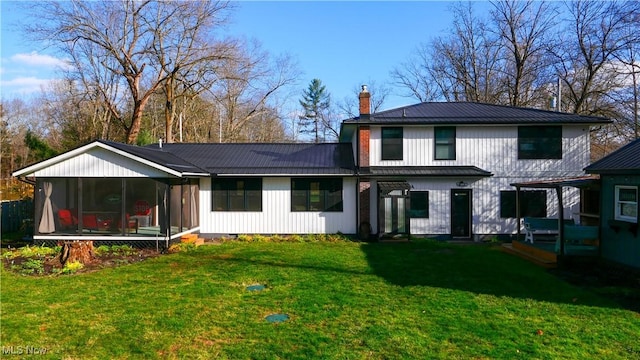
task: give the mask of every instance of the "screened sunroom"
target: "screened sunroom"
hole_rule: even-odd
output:
[[[157,240],[168,241],[199,230],[199,178],[202,174],[194,171],[194,167],[160,150],[151,151],[142,147],[99,141],[87,145],[17,171],[13,174],[34,184],[34,241],[67,240],[129,241],[146,240]]]
[[[97,240],[127,240],[155,238],[173,238],[198,227],[198,183],[196,179],[176,179],[116,178],[38,178],[35,187],[35,215],[34,238],[48,239],[87,236]]]

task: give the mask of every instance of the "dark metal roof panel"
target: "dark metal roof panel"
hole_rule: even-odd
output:
[[[565,124],[600,124],[611,123],[609,119],[602,117],[588,116],[528,108],[468,102],[426,102],[392,109],[371,114],[368,119],[353,118],[344,122],[353,122],[379,124],[499,124],[546,124],[550,123]]]
[[[355,163],[350,145],[337,143],[311,144],[288,143],[284,144],[243,144],[239,143],[219,144],[194,144],[172,143],[163,145],[162,150],[174,154],[180,158],[187,159],[197,166],[213,174],[235,173],[258,174],[314,174],[351,174],[355,172]]]
[[[474,166],[427,166],[425,167],[371,167],[368,174],[364,174],[362,175],[383,176],[432,176],[436,177],[449,176],[489,177],[493,175],[492,173]]]
[[[342,176],[349,175],[355,175],[355,171],[351,169],[337,168],[209,168],[209,172],[213,174],[217,174],[221,176],[228,175],[271,175],[275,176],[279,175],[283,176],[288,175],[338,175]]]
[[[601,159],[586,167],[585,170],[588,173],[640,173],[640,138],[624,146]]]
[[[162,149],[145,146],[145,147],[138,146],[109,141],[99,140],[101,142],[107,145],[130,154],[163,166],[181,173],[206,173],[206,171],[181,157],[177,156],[170,152],[163,151]]]
[[[380,190],[385,191],[400,190],[411,189],[411,185],[408,182],[404,181],[381,181],[377,183]]]

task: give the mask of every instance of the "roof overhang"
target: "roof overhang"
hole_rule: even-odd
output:
[[[599,176],[589,175],[589,176],[574,177],[570,178],[542,180],[536,181],[513,183],[509,185],[519,188],[560,188],[565,187],[588,188],[593,188],[599,186]]]
[[[490,172],[479,168],[475,166],[410,166],[406,167],[371,167],[360,172],[362,176],[392,176],[435,177],[489,177],[494,175]]]
[[[406,181],[381,181],[376,183],[380,191],[385,192],[389,192],[395,190],[409,190],[413,187]]]
[[[86,154],[95,149],[101,149],[123,157],[152,168],[164,173],[171,177],[206,176],[209,174],[205,173],[183,172],[170,168],[120,149],[99,141],[95,141],[46,160],[42,161],[18,170],[12,174],[19,178],[33,177],[37,172],[65,161],[81,155]]]

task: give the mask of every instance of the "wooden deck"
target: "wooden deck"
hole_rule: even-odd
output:
[[[555,252],[555,243],[549,242],[540,242],[532,244],[519,241],[514,241],[511,243],[506,243],[502,245],[503,251],[515,255],[532,262],[540,266],[547,268],[555,268],[557,265],[557,256]]]

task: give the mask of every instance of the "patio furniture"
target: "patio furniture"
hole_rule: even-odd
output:
[[[98,220],[96,215],[94,214],[84,214],[82,217],[82,225],[84,229],[87,229],[91,231],[94,230],[98,230]]]
[[[576,225],[570,226],[564,225],[564,255],[593,255],[597,254],[599,243],[599,230],[598,226],[586,226]],[[560,253],[560,239],[557,235],[555,249],[556,253]]]
[[[138,229],[139,225],[138,219],[126,213],[125,215],[125,219],[127,226],[125,229],[125,231],[130,233],[131,230],[135,230],[135,233],[138,233]],[[120,219],[118,222],[118,228],[122,230],[122,223]]]
[[[559,232],[559,220],[556,218],[546,218],[526,217],[523,219],[523,223],[525,230],[525,242],[534,243],[534,235],[557,235]],[[564,219],[564,225],[574,225],[575,223],[573,219]]]
[[[58,211],[58,215],[59,223],[62,229],[67,229],[76,227],[78,222],[77,218],[72,214],[71,210],[67,209],[59,209]]]

